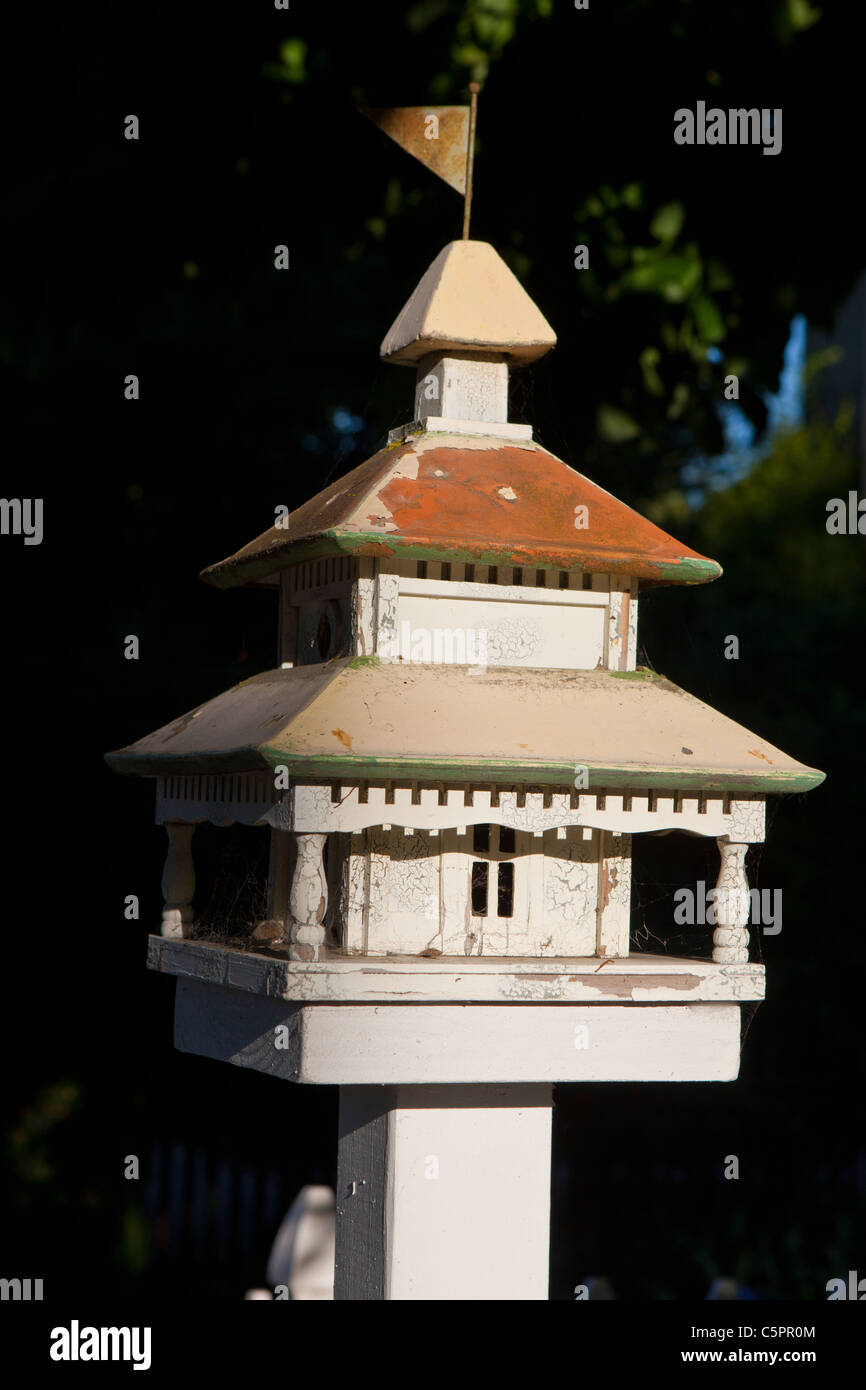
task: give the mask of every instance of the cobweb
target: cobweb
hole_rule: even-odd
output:
[[[232,835],[228,829],[216,829],[218,853],[211,873],[198,877],[204,891],[196,896],[196,918],[191,934],[192,939],[219,941],[247,941],[257,925],[267,917],[268,843],[266,836]]]

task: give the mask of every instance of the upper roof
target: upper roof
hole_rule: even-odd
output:
[[[301,560],[337,554],[459,561],[617,574],[663,584],[695,584],[718,578],[721,567],[678,541],[533,441],[512,442],[484,435],[473,436],[426,431],[386,447],[293,512],[286,528],[273,527],[226,559],[203,570],[202,578],[219,587],[255,582]]]
[[[286,765],[292,778],[446,780],[572,786],[576,766],[587,767],[590,786],[611,789],[675,789],[751,793],[806,791],[824,781],[824,773],[800,764],[774,746],[652,672],[584,671],[387,663],[370,656],[266,672],[242,683],[125,749],[106,755],[116,771],[153,776],[255,771]]]
[[[465,240],[451,242],[439,253],[396,318],[380,348],[381,359],[411,366],[428,354],[449,349],[460,352],[494,353],[514,365],[536,361],[556,344],[556,334],[514,275],[489,242]]]

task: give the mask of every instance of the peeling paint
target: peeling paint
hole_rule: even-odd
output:
[[[273,527],[232,556],[202,572],[205,581],[223,587],[260,580],[295,562],[333,555],[395,555],[406,558],[522,566],[636,577],[651,583],[705,583],[721,575],[721,567],[679,542],[536,443],[479,436],[442,434],[430,431],[383,450],[292,513],[288,529]],[[588,507],[594,523],[588,530],[575,530],[574,516],[577,505]],[[507,511],[499,505],[501,499],[511,503]],[[388,551],[380,548],[387,534]]]

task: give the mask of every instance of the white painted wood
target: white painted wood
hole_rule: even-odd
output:
[[[726,839],[718,839],[721,861],[715,899],[715,916],[718,924],[713,933],[713,960],[722,963],[748,961],[749,932],[746,928],[750,914],[750,892],[745,867],[748,845],[733,843]]]
[[[548,1295],[549,1208],[552,1095],[550,1086],[341,1087],[338,1177],[339,1201],[335,1290],[337,1300],[545,1300]]]
[[[508,417],[508,367],[503,359],[484,358],[481,354],[471,357],[434,353],[419,364],[416,381],[414,418],[422,422],[432,417],[504,423]]]
[[[301,834],[296,836],[296,855],[289,896],[289,912],[291,921],[289,955],[292,960],[313,961],[319,959],[319,951],[325,940],[324,920],[328,901],[328,887],[322,856],[327,837],[323,834]]]
[[[624,670],[627,658],[628,636],[628,596],[629,580],[616,576],[611,576],[610,583],[607,631],[607,645],[605,665],[611,670]]]
[[[603,608],[608,605],[610,598],[608,591],[585,590],[576,585],[567,589],[539,587],[534,582],[519,584],[512,581],[515,567],[497,566],[497,583],[459,580],[454,576],[456,565],[452,567],[452,580],[430,577],[422,578],[400,572],[399,594],[425,597],[460,598],[479,600],[494,604],[498,603]],[[535,569],[523,569],[524,580],[535,577]],[[487,570],[487,566],[475,566],[476,572]],[[391,567],[394,561],[382,562]],[[503,573],[509,577],[503,581]],[[576,579],[580,576],[569,576]]]
[[[295,1002],[458,1002],[582,1002],[587,1003],[746,1002],[764,999],[765,967],[749,962],[728,964],[640,953],[627,957],[498,958],[457,956],[433,958],[385,957],[374,961],[324,953],[317,963],[302,963],[233,949],[208,941],[179,943],[156,936],[149,937],[148,967],[174,975]]]
[[[161,931],[163,937],[182,938],[188,925],[192,923],[194,916],[192,901],[195,890],[195,874],[191,845],[194,826],[170,821],[166,826],[169,843],[161,883],[164,902]]]
[[[431,942],[432,949],[439,949],[446,955],[468,955],[467,947],[470,930],[470,894],[471,878],[467,876],[466,847],[467,831],[452,827],[442,831],[438,839],[440,858],[439,936]]]
[[[375,652],[376,634],[376,561],[365,557],[359,560],[359,572],[352,588],[351,605],[351,651],[354,656],[369,656]]]
[[[375,652],[382,661],[393,661],[399,659],[398,628],[398,611],[399,575],[378,569],[375,584]]]
[[[627,630],[627,656],[625,670],[632,671],[636,670],[637,660],[638,612],[639,606],[639,580],[632,578],[630,582]]]
[[[597,840],[569,827],[559,839],[555,831],[534,835],[517,831],[514,853],[499,850],[500,826],[494,823],[489,828],[489,849],[476,851],[472,827],[457,827],[435,837],[429,830],[384,825],[370,828],[365,839],[353,836],[350,846],[350,880],[359,886],[355,896],[359,907],[346,935],[347,950],[378,956],[393,953],[416,954],[432,949],[452,954],[528,956],[588,954],[595,951],[598,880]],[[472,908],[472,865],[485,864],[488,870],[486,910],[477,915]],[[500,914],[498,888],[499,864],[511,864],[513,871],[512,912]],[[361,890],[366,863],[371,867],[365,889]]]
[[[527,1003],[472,1004],[295,1004],[182,978],[177,986],[175,1044],[178,1048],[303,1083],[358,1085],[605,1081],[719,1081],[735,1079],[739,1068],[740,1008],[737,1003],[612,1004],[606,1005]]]
[[[393,788],[393,801],[386,802],[385,786],[367,785],[365,802],[360,800],[358,785],[341,785],[339,802],[332,801],[331,785],[294,785],[289,796],[291,824],[298,831],[358,830],[385,822],[418,830],[443,829],[480,823],[496,823],[531,832],[551,830],[561,826],[579,826],[628,833],[677,829],[713,838],[727,835],[752,844],[764,840],[764,800],[730,801],[721,795],[689,796],[672,793],[597,793],[592,791],[543,793],[527,792],[522,799],[513,791],[475,785],[470,805],[462,788],[448,785],[443,798],[436,787],[415,785]]]
[[[397,658],[404,662],[446,663],[478,668],[493,666],[596,670],[605,653],[605,608],[581,603],[582,593],[569,590],[558,591],[572,603],[533,602],[534,596],[548,591],[524,589],[518,602],[507,602],[499,591],[492,603],[488,592],[481,600],[461,596],[456,592],[440,595],[400,594],[397,623]]]
[[[377,827],[369,831],[371,870],[366,939],[366,950],[369,955],[384,954],[390,951],[421,953],[439,934],[440,899],[439,884],[439,843],[425,834],[408,833],[400,829]]]
[[[732,799],[730,804],[729,823],[727,838],[735,842],[750,843],[759,843],[765,839],[765,820],[766,804],[764,800],[742,800]]]
[[[272,1291],[279,1286],[287,1287],[291,1301],[328,1301],[334,1299],[334,1278],[336,1209],[334,1189],[324,1185],[305,1185],[298,1193],[279,1228],[268,1259],[267,1279]]]
[[[623,957],[629,954],[631,891],[631,835],[614,836],[609,830],[600,833],[601,842],[598,863],[598,890],[597,943],[598,955],[606,957]]]
[[[485,1081],[731,1080],[738,1074],[740,1018],[738,1005],[664,1005],[641,1007],[617,1004],[603,1009],[577,1005],[476,1005],[469,1009],[447,1005],[424,1008],[394,1004],[386,1006],[343,1005],[302,1006],[301,1030],[298,1036],[298,1081],[324,1084],[459,1083]]]
[[[178,943],[152,935],[148,948],[148,968],[182,977],[293,1002],[437,1003],[504,1002],[662,1003],[667,1002],[750,1002],[764,999],[765,967],[749,962],[728,964],[640,953],[623,958],[524,958],[468,957],[356,959],[324,953],[317,963],[303,963],[232,949],[209,941]]]
[[[389,444],[408,441],[424,433],[445,435],[462,439],[468,436],[483,436],[511,441],[530,442],[533,438],[532,426],[510,422],[491,422],[430,416],[424,421],[414,421],[390,430],[388,436]]]

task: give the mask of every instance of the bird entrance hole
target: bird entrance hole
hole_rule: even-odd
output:
[[[491,906],[495,907],[492,915],[498,918],[511,918],[514,914],[515,867],[513,862],[501,862],[504,856],[513,856],[516,852],[516,833],[512,827],[478,824],[473,827],[473,850],[476,855],[488,855],[487,859],[473,861],[471,872],[471,907],[474,916],[484,917],[491,914]],[[490,904],[491,860],[496,866],[496,897],[494,906]]]

